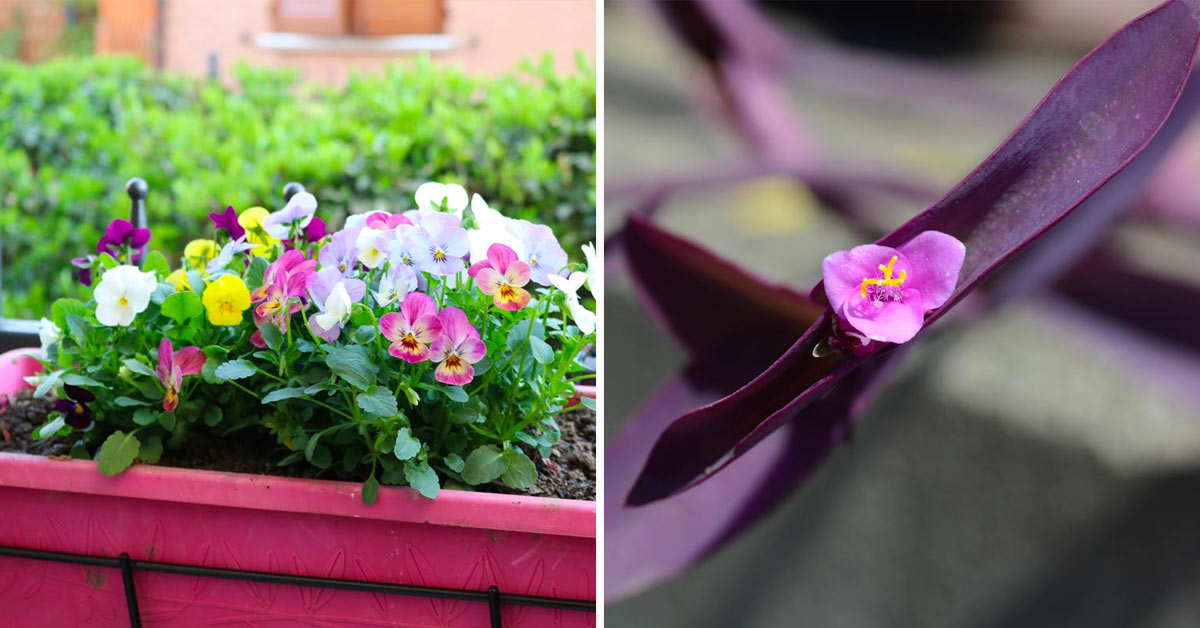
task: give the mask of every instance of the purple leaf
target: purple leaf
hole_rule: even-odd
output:
[[[1185,83],[1200,33],[1200,0],[1172,0],[1127,25],[1073,67],[1020,126],[990,157],[944,198],[878,242],[894,247],[929,229],[945,232],[965,242],[967,254],[955,292],[945,305],[929,314],[931,323],[1118,172],[1146,146],[1169,115]],[[662,499],[707,479],[755,445],[865,361],[879,357],[895,346],[885,346],[868,355],[851,359],[841,355],[813,358],[813,349],[830,335],[831,315],[827,312],[774,364],[742,389],[715,403],[680,417],[661,435],[627,500],[633,506]],[[819,283],[813,295],[823,293]]]

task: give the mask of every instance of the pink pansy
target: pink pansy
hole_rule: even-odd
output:
[[[163,408],[167,411],[172,411],[178,406],[179,394],[184,376],[199,373],[206,361],[206,355],[197,347],[186,347],[175,353],[172,343],[168,338],[163,338],[158,351],[158,364],[156,368],[156,373],[166,390],[163,401]]]
[[[499,308],[511,311],[520,310],[530,302],[531,294],[523,288],[530,280],[531,270],[530,265],[518,260],[517,255],[511,248],[503,244],[492,244],[487,251],[487,260],[472,265],[468,270],[469,275],[476,278],[480,290],[485,294],[493,296],[494,304]]]
[[[388,352],[393,356],[411,363],[422,362],[430,357],[429,343],[438,339],[443,330],[443,324],[437,314],[437,308],[432,299],[423,293],[413,292],[407,295],[401,303],[400,312],[385,314],[380,321],[380,329],[384,337],[391,341]]]
[[[944,304],[954,291],[965,256],[965,245],[952,236],[936,231],[926,231],[896,248],[870,244],[831,254],[825,258],[822,265],[825,291],[831,306],[845,329],[865,344],[872,340],[883,342],[902,343],[909,341],[923,326],[925,313]]]
[[[430,360],[440,363],[435,371],[435,380],[450,385],[463,385],[470,382],[474,376],[474,365],[486,356],[486,347],[481,340],[478,332],[471,324],[462,310],[454,307],[446,307],[438,315],[442,328],[442,334],[433,344],[430,351]]]
[[[391,214],[387,212],[378,211],[372,213],[367,216],[365,223],[367,227],[380,230],[393,229],[401,225],[410,225],[414,224],[403,214]]]
[[[283,332],[287,332],[290,315],[302,309],[308,276],[314,273],[316,261],[306,259],[304,253],[298,250],[293,250],[285,253],[265,270],[262,285],[251,292],[251,301],[258,304],[253,311],[254,324],[260,328],[264,322],[270,322]],[[266,346],[260,331],[256,331],[251,340],[252,344],[261,348]]]

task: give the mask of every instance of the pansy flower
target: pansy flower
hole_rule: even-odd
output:
[[[190,268],[197,269],[205,268],[205,266],[219,255],[220,249],[218,249],[215,241],[208,239],[198,239],[188,242],[184,249],[184,257],[187,264]]]
[[[379,288],[373,295],[377,304],[381,307],[385,307],[398,300],[402,300],[411,292],[416,290],[418,286],[418,278],[412,267],[402,265],[392,265],[379,283]]]
[[[362,300],[366,292],[366,284],[361,280],[344,278],[337,268],[327,267],[315,273],[308,275],[307,288],[310,296],[319,309],[309,319],[310,325],[317,336],[331,343],[337,339],[349,315],[352,304]]]
[[[435,380],[450,385],[463,385],[469,383],[474,377],[474,365],[486,356],[486,346],[481,340],[478,332],[471,324],[462,310],[454,307],[446,307],[438,315],[442,328],[442,334],[435,340],[430,348],[430,360],[439,364],[435,371]]]
[[[145,253],[146,246],[151,238],[150,229],[142,228],[135,229],[129,221],[121,219],[114,219],[108,226],[105,233],[97,243],[97,253],[107,253],[114,258],[120,258],[122,252],[127,248],[131,249],[131,259],[125,261],[132,263],[140,259]]]
[[[132,265],[121,265],[106,271],[93,292],[93,297],[97,303],[95,315],[100,324],[106,326],[129,326],[137,314],[146,310],[149,304],[151,295],[159,285],[153,272],[144,272]]]
[[[825,258],[822,265],[825,293],[845,332],[855,337],[864,345],[872,341],[902,343],[909,341],[923,326],[925,313],[943,305],[951,295],[956,285],[965,254],[964,243],[949,235],[935,231],[925,231],[896,248],[869,244],[834,253]]]
[[[268,235],[279,240],[288,240],[308,226],[313,219],[317,208],[317,202],[314,196],[308,192],[299,192],[292,196],[281,210],[270,214],[262,220],[262,228]]]
[[[205,268],[206,274],[213,275],[222,272],[233,260],[236,255],[248,251],[255,251],[256,253],[262,249],[262,245],[248,241],[249,235],[243,235],[242,237],[231,241],[225,244],[218,255],[209,262]]]
[[[251,303],[258,303],[253,312],[253,318],[256,326],[261,327],[264,322],[271,322],[282,332],[287,333],[290,316],[302,309],[301,299],[305,296],[308,275],[314,272],[317,260],[307,260],[302,252],[294,250],[285,253],[275,262],[269,265],[264,272],[262,285],[251,292]],[[255,346],[264,347],[265,343],[259,330],[252,336],[251,341]]]
[[[93,393],[83,388],[64,383],[63,388],[66,398],[56,400],[54,409],[64,415],[64,420],[66,424],[78,429],[84,429],[91,425],[93,414],[86,404],[94,401],[95,397]]]
[[[470,258],[473,263],[485,260],[487,256],[487,252],[491,245],[498,243],[506,245],[516,253],[519,258],[524,258],[525,251],[522,243],[510,232],[508,227],[512,220],[504,216],[498,211],[489,207],[484,199],[480,195],[474,194],[471,201],[471,207],[475,228],[468,230],[468,236],[470,244]]]
[[[423,211],[439,211],[443,206],[450,212],[461,216],[462,211],[466,208],[468,200],[467,192],[462,186],[455,184],[444,184],[436,182],[427,182],[418,187],[414,195],[418,208]]]
[[[257,256],[266,256],[278,240],[266,232],[264,222],[270,214],[264,207],[253,207],[243,211],[238,218],[238,222],[245,230],[245,236],[248,243],[260,245],[253,253]]]
[[[519,260],[515,252],[505,244],[493,244],[488,251],[486,260],[472,265],[468,270],[468,275],[475,278],[481,292],[493,297],[493,302],[497,307],[510,311],[520,310],[530,302],[531,294],[523,288],[530,280],[531,269],[529,265]]]
[[[218,213],[210,213],[210,218],[218,231],[223,230],[228,234],[229,238],[235,240],[241,238],[245,233],[245,229],[239,222],[238,216],[232,205],[227,207],[224,212]]]
[[[177,406],[184,376],[199,373],[206,361],[206,356],[199,348],[192,346],[183,348],[175,352],[171,341],[164,337],[158,350],[158,364],[155,371],[165,389],[165,393],[163,401],[163,409],[169,412],[174,410]]]
[[[403,237],[408,239],[407,245],[421,271],[443,276],[453,275],[463,270],[464,266],[463,259],[470,251],[470,243],[466,232],[461,226],[461,220],[453,214],[434,213],[421,216],[421,226],[404,232]]]
[[[343,276],[352,271],[357,263],[358,255],[358,250],[355,243],[358,235],[359,229],[344,229],[332,235],[329,242],[322,246],[318,254],[318,258],[323,269],[335,269]]]
[[[365,227],[360,230],[355,242],[355,246],[358,251],[358,259],[368,268],[373,269],[381,265],[386,258],[385,252],[387,244],[387,236],[391,233],[382,230],[369,227]]]
[[[402,225],[413,225],[412,221],[402,214],[394,214],[381,211],[377,211],[368,215],[365,221],[365,225],[373,229],[384,230],[394,229]]]
[[[92,254],[80,257],[72,258],[70,263],[78,269],[77,274],[77,279],[82,285],[91,286],[92,282],[92,277],[94,262],[96,258]]]
[[[388,351],[393,356],[411,363],[421,362],[429,358],[430,354],[429,344],[438,339],[443,331],[443,324],[438,315],[436,305],[431,298],[420,292],[411,292],[401,301],[400,312],[387,313],[380,319],[380,329],[383,336],[391,341]]]
[[[202,295],[202,303],[206,310],[207,318],[210,324],[217,326],[229,326],[238,325],[243,321],[243,312],[251,307],[250,293],[245,283],[239,276],[230,274],[223,274],[207,285]]]
[[[559,244],[549,226],[535,224],[525,220],[512,220],[507,228],[521,243],[525,252],[522,260],[527,262],[531,269],[531,279],[541,285],[550,285],[549,274],[561,275],[568,262],[568,256]]]
[[[596,322],[596,315],[581,304],[577,292],[589,278],[586,273],[574,272],[567,278],[557,275],[550,275],[549,278],[552,284],[566,295],[566,304],[573,320],[582,333],[590,335],[595,330]]]

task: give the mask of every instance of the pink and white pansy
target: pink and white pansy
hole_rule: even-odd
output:
[[[465,385],[474,379],[474,365],[486,356],[486,347],[480,338],[480,334],[471,324],[463,311],[454,307],[446,307],[438,315],[442,328],[442,333],[434,342],[430,350],[430,360],[439,363],[435,371],[435,379],[439,382],[450,385]]]
[[[380,320],[380,331],[391,343],[388,349],[389,354],[411,363],[423,362],[430,357],[429,344],[435,342],[443,332],[443,325],[437,311],[437,307],[431,298],[422,293],[412,292],[405,297],[400,306],[400,312],[386,313]]]

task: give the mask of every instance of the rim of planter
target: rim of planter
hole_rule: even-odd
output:
[[[93,461],[55,459],[31,454],[0,453],[0,487],[13,487],[275,511],[333,515],[380,520],[594,538],[596,534],[596,501],[588,501],[443,489],[436,499],[425,498],[412,488],[383,486],[374,505],[361,503],[361,484],[342,481],[294,478],[137,464],[112,478],[99,473]],[[23,378],[34,365],[40,370],[40,363],[25,355],[39,349],[19,349],[0,354],[0,396],[28,387]],[[597,395],[594,387],[577,386],[577,394],[590,397]]]

